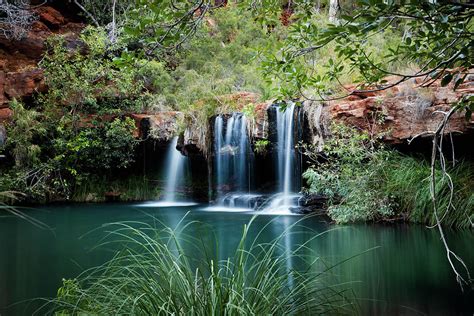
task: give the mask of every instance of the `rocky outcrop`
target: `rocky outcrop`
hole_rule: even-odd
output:
[[[381,135],[384,142],[392,144],[402,144],[415,137],[429,136],[429,132],[435,130],[444,116],[439,112],[445,112],[466,95],[474,93],[474,80],[472,76],[454,92],[453,86],[441,87],[439,81],[428,87],[423,87],[420,82],[411,81],[387,90],[371,93],[352,95],[344,99],[325,103],[305,102],[304,107],[309,125],[309,141],[319,147],[326,137],[330,135],[329,129],[331,122],[339,122],[353,126],[366,131],[373,135]],[[474,130],[474,120],[467,121],[462,113],[456,113],[450,120],[445,132],[456,134],[472,134]]]
[[[142,139],[149,139],[160,142],[166,142],[178,134],[179,128],[179,122],[183,120],[184,116],[182,112],[172,111],[165,112],[158,112],[154,114],[131,114],[131,116],[135,121],[137,128],[135,131],[135,137]]]
[[[85,25],[81,23],[76,23],[69,21],[58,11],[50,6],[40,6],[34,10],[38,17],[38,20],[34,22],[30,30],[22,40],[11,40],[0,36],[0,108],[5,108],[12,99],[23,99],[29,97],[37,92],[44,92],[46,88],[44,81],[43,71],[38,67],[38,63],[45,51],[46,47],[46,41],[49,36],[56,34],[61,34],[65,35],[67,45],[72,47],[77,46],[77,39],[79,32],[83,29]]]

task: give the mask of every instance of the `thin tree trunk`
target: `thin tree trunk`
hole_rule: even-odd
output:
[[[340,9],[339,0],[330,0],[329,9],[329,21],[334,24],[337,24],[338,22],[337,14],[338,15]]]

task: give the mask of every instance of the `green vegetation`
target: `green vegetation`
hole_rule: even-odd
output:
[[[141,175],[127,174],[126,176],[118,177],[113,177],[106,175],[91,176],[90,178],[81,181],[77,181],[76,186],[70,200],[76,202],[94,202],[117,201],[126,202],[137,201],[154,200],[161,196],[158,186],[152,181]]]
[[[232,257],[220,260],[214,248],[216,241],[198,239],[191,232],[195,229],[210,229],[197,222],[191,222],[172,229],[167,227],[160,229],[144,224],[115,223],[108,226],[112,231],[108,239],[102,240],[104,244],[116,243],[125,248],[119,252],[108,263],[86,272],[76,279],[63,281],[63,285],[58,291],[57,299],[52,302],[54,311],[60,315],[91,314],[125,314],[129,315],[156,314],[234,315],[331,314],[351,313],[357,307],[351,300],[351,292],[344,289],[344,285],[326,285],[324,281],[332,277],[330,271],[333,266],[324,266],[313,251],[305,246],[320,235],[315,235],[294,250],[280,248],[288,229],[271,242],[248,239],[249,230],[252,226],[252,219],[245,229]],[[303,268],[288,267],[288,262],[299,263]]]
[[[341,125],[332,126],[333,138],[327,141],[323,150],[328,156],[324,158],[324,162],[317,163],[305,172],[304,176],[309,185],[309,191],[327,195],[330,199],[329,215],[339,223],[344,223],[360,221],[395,220],[404,220],[421,223],[436,224],[429,187],[430,175],[430,167],[426,160],[405,156],[395,151],[381,147],[377,140],[365,132],[360,132],[353,128]],[[474,166],[470,163],[460,163],[447,171],[453,183],[454,194],[452,200],[448,184],[448,177],[442,175],[440,170],[437,170],[438,181],[436,190],[442,223],[449,226],[469,228],[474,218],[474,195],[472,191],[474,180]],[[322,159],[310,151],[313,160]]]
[[[2,176],[0,180],[0,187],[2,191],[14,191],[23,193],[18,200],[37,201],[46,201],[61,198],[69,198],[74,186],[88,180],[91,174],[101,173],[106,175],[112,173],[116,170],[126,168],[134,161],[136,141],[132,134],[135,124],[130,118],[116,118],[111,121],[103,121],[96,119],[79,121],[75,128],[70,116],[62,116],[59,123],[52,117],[40,114],[33,109],[29,110],[19,103],[13,102],[14,115],[13,120],[8,127],[9,135],[5,149],[12,154],[15,164],[8,170],[2,170]]]
[[[257,140],[255,143],[254,151],[258,154],[265,155],[267,151],[267,149],[270,144],[269,140],[265,139],[260,139],[262,140]]]
[[[473,56],[471,50],[474,12],[471,5],[461,1],[452,2],[434,1],[402,1],[360,0],[350,9],[342,10],[333,23],[321,23],[314,11],[313,6],[300,3],[296,5],[297,15],[290,29],[288,39],[277,54],[273,53],[265,65],[269,79],[278,78],[280,83],[280,94],[283,99],[298,97],[308,90],[316,99],[328,99],[350,94],[356,90],[379,89],[415,78],[422,78],[428,83],[435,79],[442,78],[442,86],[453,81],[455,87],[462,83],[473,64]],[[348,90],[343,89],[342,85],[350,77],[360,84]],[[388,83],[385,78],[391,74],[396,78]],[[339,84],[339,89],[335,90],[335,83]]]

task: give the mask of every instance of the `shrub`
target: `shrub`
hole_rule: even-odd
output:
[[[9,105],[13,112],[12,122],[7,125],[8,129],[8,136],[6,146],[11,152],[14,158],[16,167],[19,168],[25,168],[32,167],[40,162],[41,148],[38,142],[41,137],[45,136],[46,132],[46,128],[41,120],[41,114],[34,110],[25,108],[23,104],[15,100],[13,100]]]
[[[103,105],[114,109],[119,108],[123,110],[120,102],[101,102],[105,100],[118,100],[126,98],[131,99],[138,97],[143,85],[141,81],[137,80],[136,67],[117,67],[112,60],[112,56],[108,56],[106,34],[102,28],[87,27],[80,35],[85,47],[73,49],[68,48],[64,36],[54,36],[47,38],[50,49],[39,65],[44,69],[46,81],[49,88],[47,94],[43,96],[41,101],[45,106],[54,107],[60,106],[71,107],[80,112],[89,112],[104,111]]]
[[[341,223],[372,220],[403,219],[433,225],[435,221],[429,188],[430,166],[425,160],[406,156],[394,151],[382,147],[365,132],[361,132],[346,126],[332,126],[333,138],[326,142],[324,150],[327,155],[324,161],[316,164],[304,172],[304,177],[309,185],[308,191],[327,195],[330,199],[329,214],[336,222]],[[437,170],[437,180],[436,193],[443,224],[458,227],[471,227],[474,216],[474,195],[471,189],[474,183],[474,166],[470,163],[461,163],[448,170],[454,185],[454,192],[452,204],[450,206],[450,191],[448,185],[448,178],[442,176],[441,172]]]
[[[56,158],[61,160],[64,166],[76,176],[78,170],[84,172],[125,168],[131,164],[134,160],[134,151],[137,141],[133,135],[135,124],[132,118],[121,119],[117,118],[110,122],[105,122],[93,121],[92,126],[83,128],[78,133],[70,135],[62,129],[63,133],[62,137],[57,138],[55,143],[57,152],[60,153]]]
[[[267,152],[268,145],[270,144],[269,140],[266,139],[256,140],[254,147],[255,148],[254,151],[258,154],[265,155]]]

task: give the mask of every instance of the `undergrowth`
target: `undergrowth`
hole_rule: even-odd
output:
[[[323,162],[319,161],[304,173],[304,177],[309,185],[309,191],[325,194],[330,198],[329,215],[338,223],[376,220],[403,220],[434,225],[435,221],[429,187],[430,165],[426,160],[407,156],[395,151],[383,147],[366,133],[347,126],[332,126],[333,138],[325,144],[324,150],[327,155]],[[452,200],[448,184],[448,178],[443,176],[438,168],[436,192],[441,217],[444,225],[460,228],[472,227],[474,216],[474,195],[472,188],[474,181],[474,166],[468,162],[461,162],[447,170],[454,184]],[[309,152],[315,160],[322,158]]]

